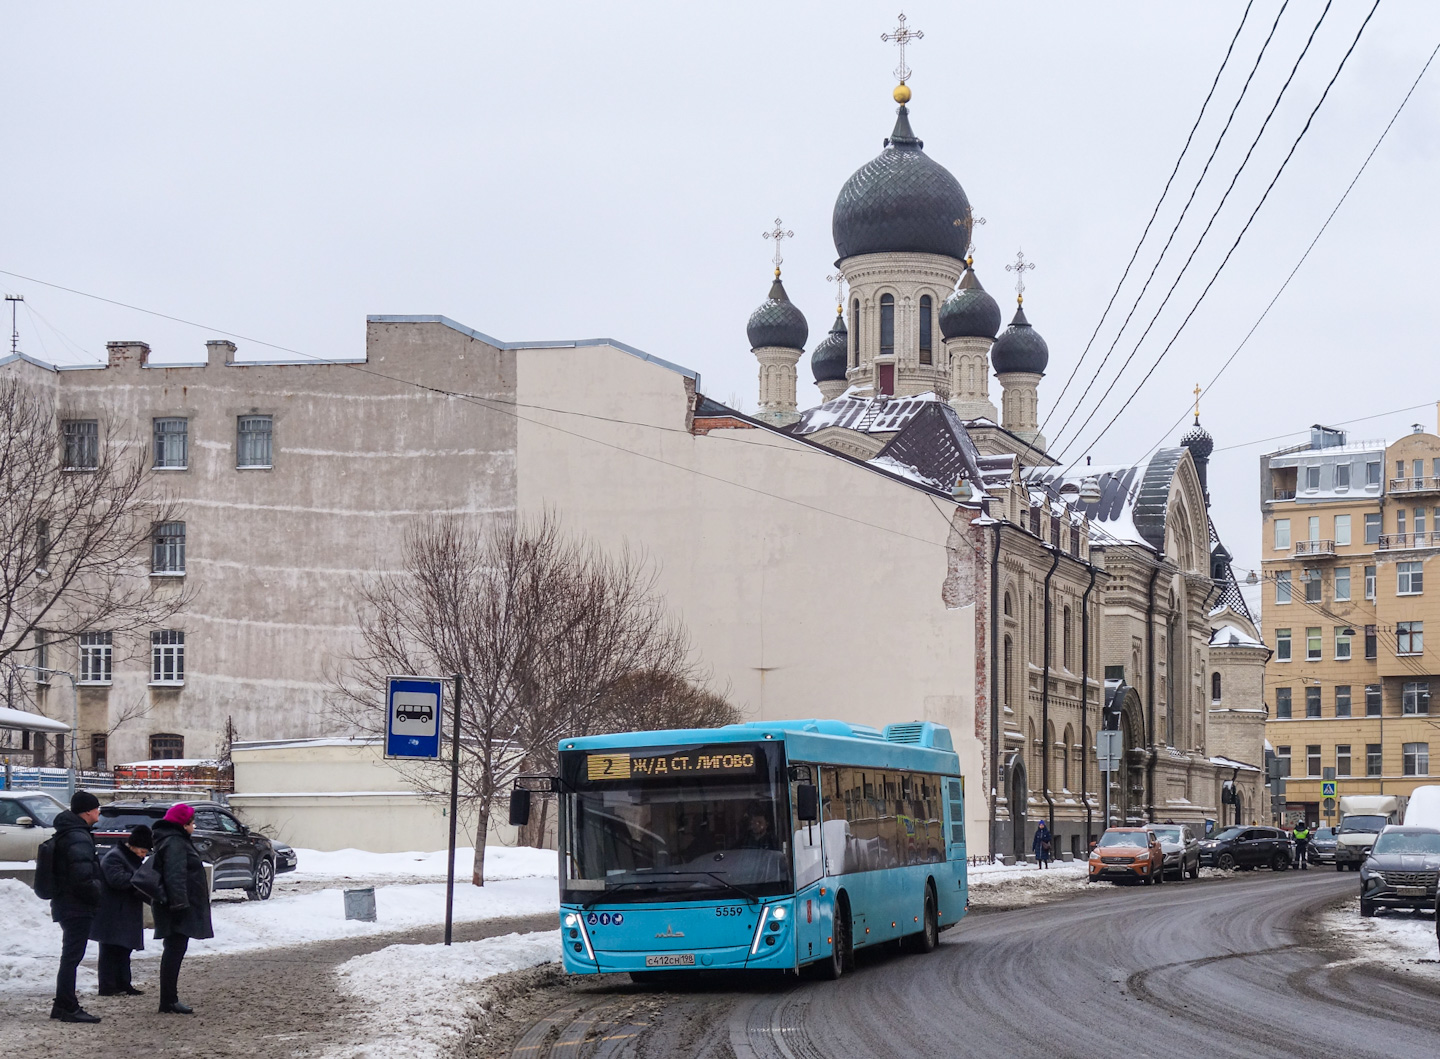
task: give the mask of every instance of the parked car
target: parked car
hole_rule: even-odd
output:
[[[279,858],[271,840],[240,822],[228,807],[214,802],[191,803],[195,811],[194,844],[202,859],[214,867],[214,889],[244,889],[251,900],[267,900],[271,895]],[[101,808],[99,821],[93,831],[97,845],[114,845],[124,840],[135,825],[144,824],[153,827],[173,804],[169,802],[116,802]]]
[[[64,805],[47,793],[35,791],[2,791],[0,795],[0,861],[32,861],[37,847],[54,834],[53,823],[56,816],[65,809]]]
[[[1440,828],[1389,825],[1385,827],[1376,840],[1369,856],[1361,867],[1360,911],[1362,916],[1374,916],[1377,906],[1431,910],[1437,905],[1437,882],[1440,878]]]
[[[1308,851],[1308,858],[1310,862],[1318,864],[1323,863],[1334,863],[1336,854],[1338,829],[1331,827],[1322,827],[1315,830],[1310,837]]]
[[[1159,839],[1164,859],[1164,874],[1168,877],[1172,876],[1181,882],[1187,877],[1197,879],[1200,867],[1200,851],[1199,842],[1190,825],[1164,824],[1152,824],[1147,826]]]
[[[1108,828],[1100,837],[1089,859],[1088,881],[1119,880],[1143,881],[1147,885],[1164,882],[1164,856],[1159,840],[1154,832],[1144,827]]]
[[[1294,842],[1284,830],[1270,827],[1237,827],[1226,829],[1200,844],[1201,864],[1229,870],[1237,869],[1244,870],[1267,866],[1278,872],[1291,867],[1294,855]]]
[[[298,857],[295,850],[288,844],[271,839],[271,843],[275,853],[275,870],[277,874],[293,871],[298,867]]]

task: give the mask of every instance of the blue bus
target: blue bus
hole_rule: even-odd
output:
[[[511,795],[511,823],[528,822],[531,788],[559,793],[560,915],[565,969],[575,974],[628,972],[639,981],[680,969],[812,970],[823,978],[837,978],[852,966],[855,950],[896,940],[915,952],[930,952],[967,907],[963,783],[948,729],[928,722],[889,725],[882,731],[832,720],[750,722],[713,729],[634,732],[561,741],[558,777],[523,777]]]

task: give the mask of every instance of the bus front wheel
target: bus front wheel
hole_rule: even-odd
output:
[[[820,961],[817,968],[822,978],[828,980],[838,980],[845,971],[853,969],[853,959],[851,927],[848,905],[844,902],[838,900],[834,915],[832,951],[829,959]]]
[[[921,932],[910,935],[905,939],[908,951],[919,954],[931,952],[937,947],[939,930],[935,891],[928,882],[925,890],[923,923]]]

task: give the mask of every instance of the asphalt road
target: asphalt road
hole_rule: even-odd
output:
[[[1151,888],[1125,887],[1025,909],[973,915],[943,936],[940,948],[930,955],[861,954],[856,972],[836,982],[724,979],[676,991],[643,990],[616,977],[568,982],[532,996],[529,1019],[497,1052],[518,1057],[757,1059],[983,1056],[987,1059],[1070,1056],[1313,1057],[1407,1059],[1440,1057],[1440,1019],[1434,989],[1336,958],[1313,927],[1320,911],[1357,887],[1354,875],[1314,872],[1258,873]],[[471,1057],[497,1055],[496,1047],[475,1046]]]

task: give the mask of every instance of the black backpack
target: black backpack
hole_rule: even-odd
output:
[[[36,851],[33,887],[36,896],[47,901],[58,897],[58,883],[56,877],[54,860],[55,856],[55,837],[53,836],[40,843]]]

